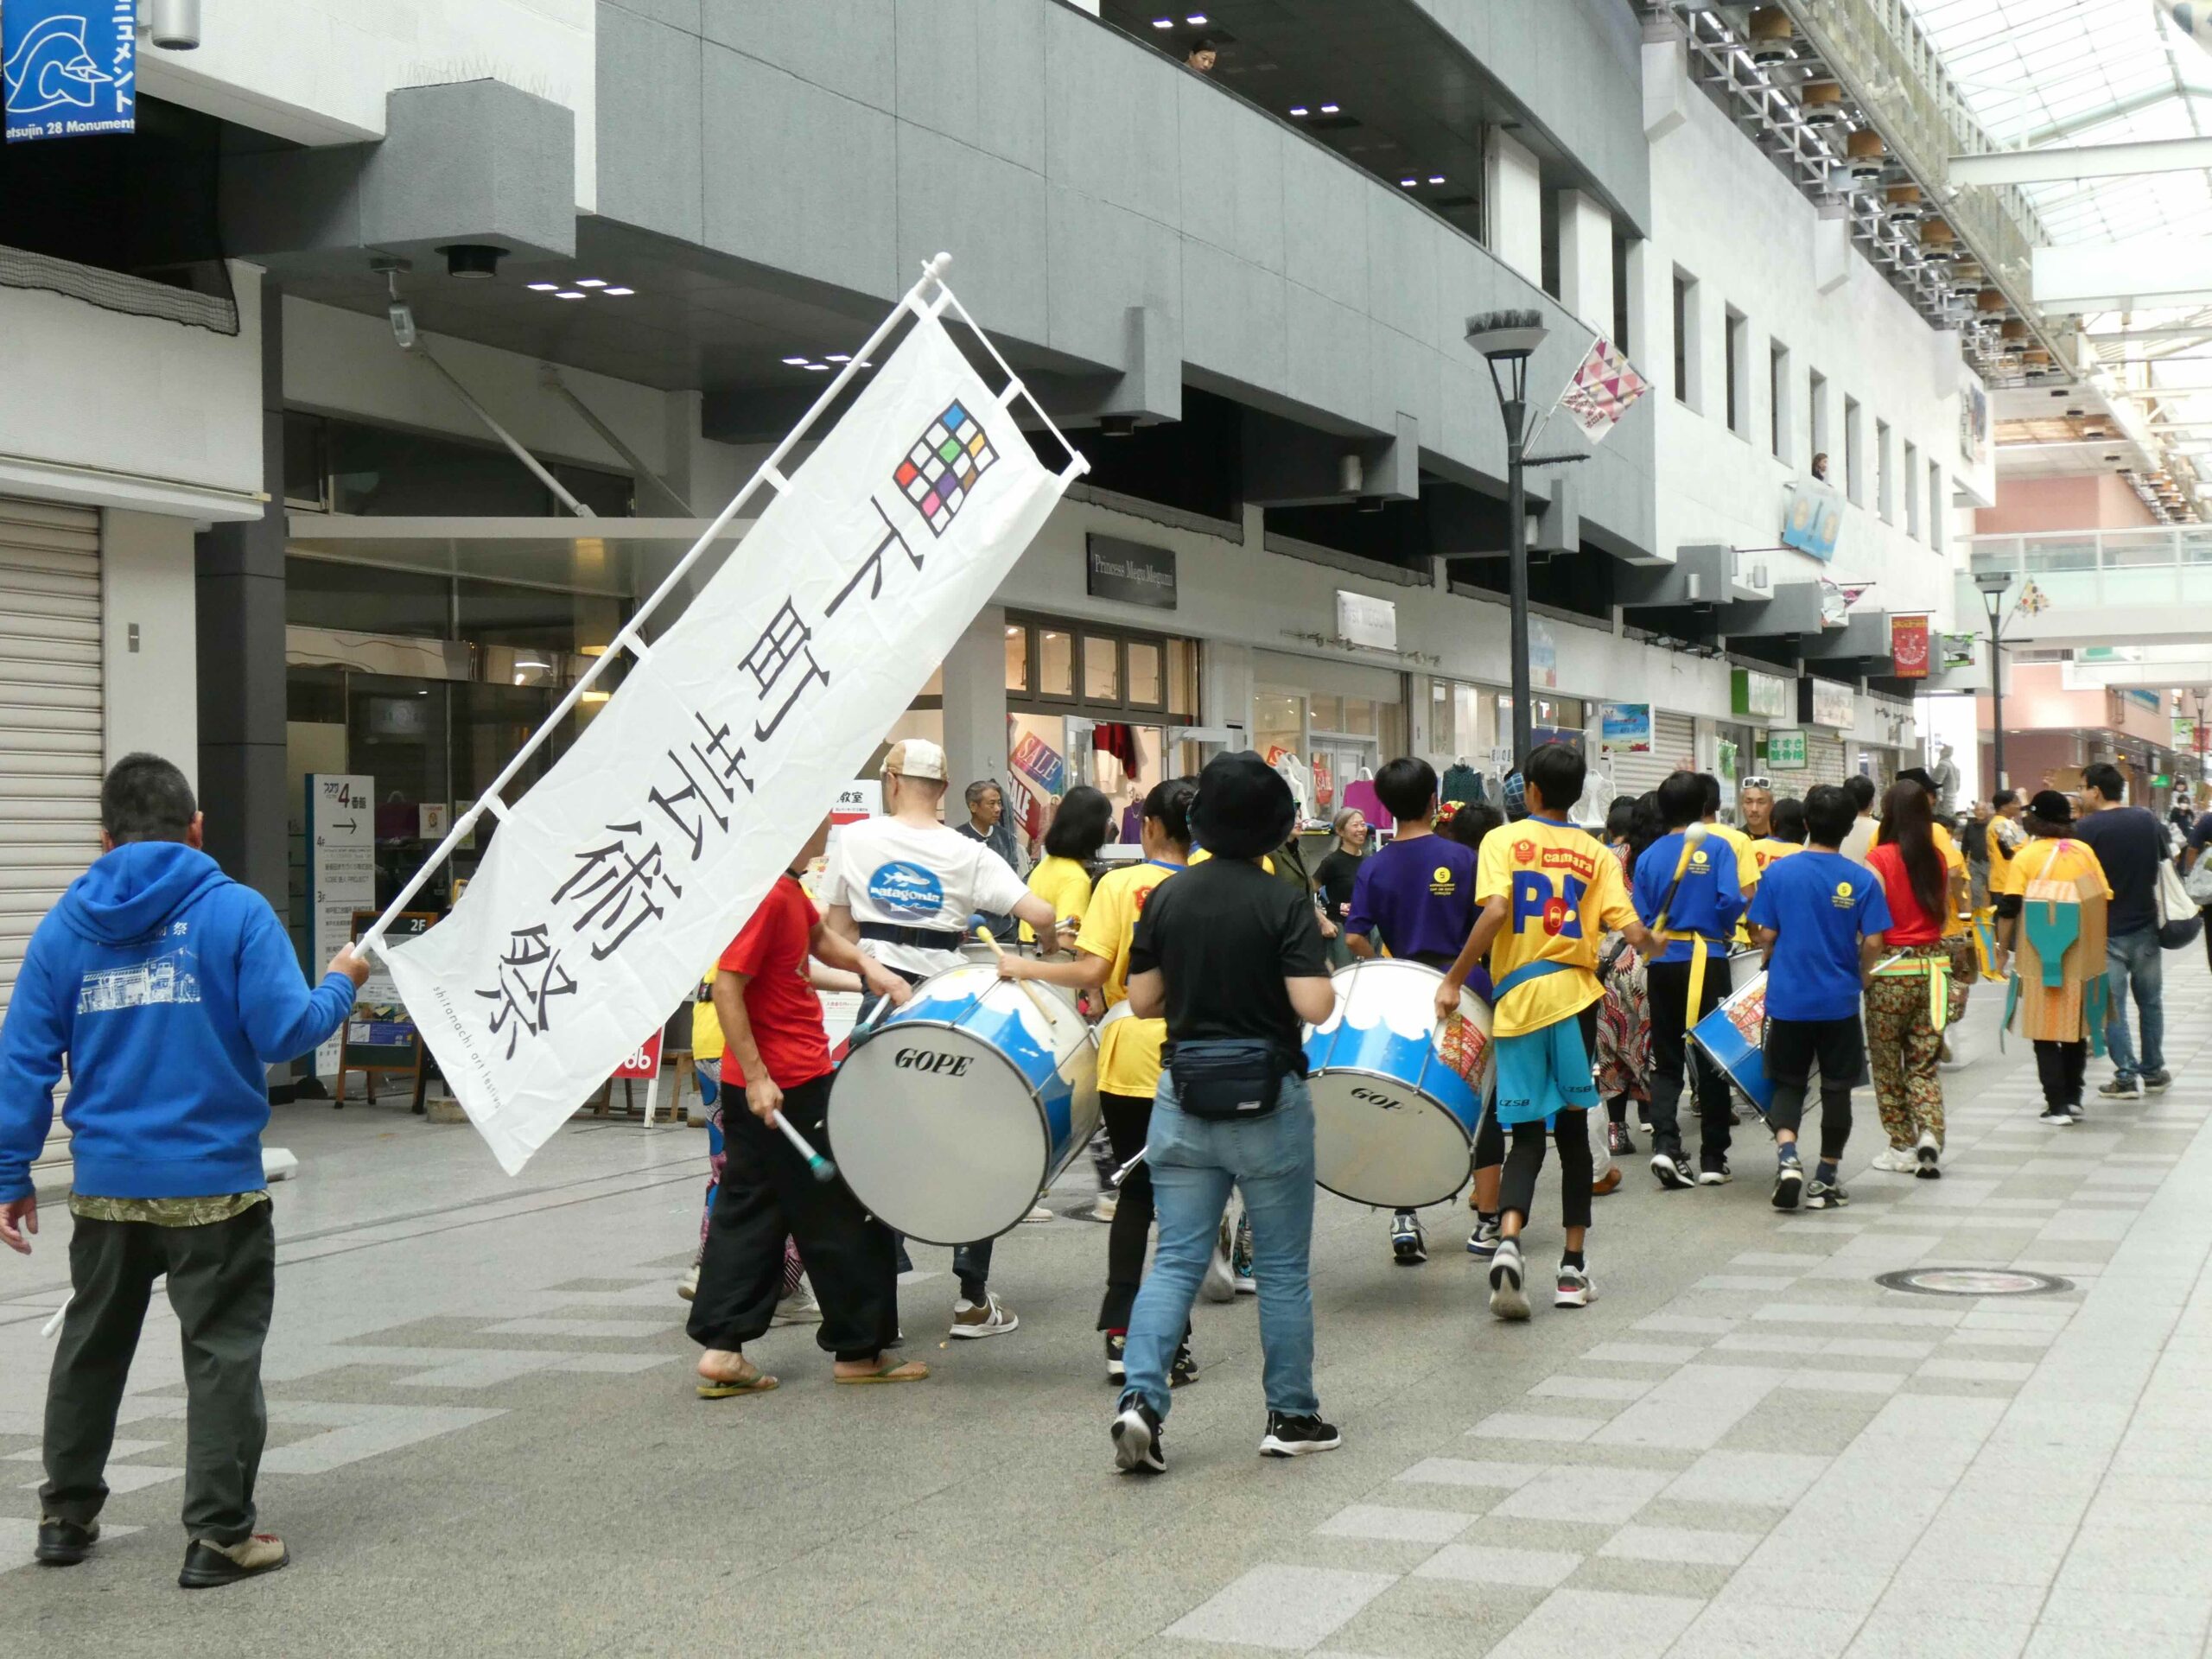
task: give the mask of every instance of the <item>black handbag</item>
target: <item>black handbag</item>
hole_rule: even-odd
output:
[[[1210,1122],[1255,1120],[1270,1115],[1280,1107],[1282,1078],[1302,1067],[1287,1062],[1274,1044],[1262,1039],[1210,1039],[1175,1044],[1166,1057],[1179,1109],[1192,1117]]]

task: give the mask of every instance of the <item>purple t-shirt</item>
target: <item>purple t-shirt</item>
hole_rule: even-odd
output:
[[[1473,850],[1443,836],[1433,835],[1393,842],[1360,863],[1345,930],[1376,938],[1392,957],[1423,961],[1446,969],[1466,941],[1479,912],[1474,899],[1478,860]]]

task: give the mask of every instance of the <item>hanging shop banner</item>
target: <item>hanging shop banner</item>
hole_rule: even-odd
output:
[[[1834,556],[1843,522],[1844,497],[1826,482],[1807,476],[1795,480],[1788,486],[1780,542],[1827,563]]]
[[[1802,771],[1808,767],[1806,734],[1802,729],[1770,729],[1766,735],[1767,765],[1771,771]]]
[[[1847,625],[1850,610],[1873,584],[1838,582],[1821,578],[1819,582],[1821,607],[1821,625],[1824,629],[1841,628]]]
[[[1851,687],[1808,676],[1800,679],[1798,717],[1801,722],[1834,729],[1849,729],[1855,724],[1855,696]]]
[[[1608,338],[1597,336],[1558,403],[1593,446],[1603,440],[1629,409],[1649,390],[1649,382],[1637,372]]]
[[[13,143],[102,134],[130,133],[135,130],[135,60],[137,0],[6,0],[0,6],[0,93],[3,93],[5,140]]]
[[[1351,645],[1395,652],[1397,642],[1395,602],[1349,591],[1336,591],[1337,636]]]
[[[1549,628],[1540,620],[1535,620],[1530,626],[1529,665],[1531,687],[1539,690],[1556,690],[1559,683],[1556,640]]]
[[[913,325],[808,458],[782,478],[743,545],[655,640],[574,745],[503,818],[462,900],[431,933],[390,948],[392,975],[463,1109],[512,1174],[696,986],[701,964],[715,957],[997,588],[1084,465],[1078,457],[1059,475],[1041,465],[1008,404],[988,388],[918,289],[905,302]]]
[[[2172,747],[2186,754],[2197,752],[2199,741],[2199,724],[2194,717],[2184,715],[2174,715],[2172,719]]]
[[[1789,717],[1789,683],[1785,678],[1738,667],[1732,671],[1732,710],[1737,715],[1782,719]]]
[[[1974,666],[1978,659],[1979,636],[1971,632],[1946,632],[1940,635],[1942,665],[1945,671]]]
[[[1652,705],[1605,702],[1601,707],[1601,753],[1605,754],[1645,754],[1652,752],[1654,745],[1654,719]]]
[[[1092,532],[1086,537],[1086,591],[1090,597],[1171,611],[1177,607],[1177,558],[1173,550]]]
[[[308,897],[308,970],[318,974],[342,946],[359,936],[352,923],[357,910],[375,905],[375,850],[373,828],[373,780],[370,776],[309,773],[305,778],[305,834]],[[334,1076],[340,1065],[342,1033],[335,1033],[316,1051],[315,1065],[318,1076]]]
[[[1892,615],[1891,619],[1891,655],[1895,677],[1902,678],[1924,678],[1929,676],[1931,642],[1929,617],[1923,616]]]

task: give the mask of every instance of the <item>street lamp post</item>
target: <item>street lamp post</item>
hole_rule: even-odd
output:
[[[2001,625],[2004,597],[2011,583],[2011,575],[2003,570],[1986,570],[1974,573],[1974,582],[1981,595],[1987,613],[1991,648],[1993,725],[1993,792],[2007,787],[2005,763],[2002,696]]]
[[[1525,501],[1526,388],[1528,360],[1547,334],[1540,313],[1528,308],[1481,314],[1467,319],[1466,342],[1487,360],[1503,419],[1509,486],[1510,664],[1515,766],[1524,765],[1532,747],[1533,713],[1529,662],[1529,557]]]

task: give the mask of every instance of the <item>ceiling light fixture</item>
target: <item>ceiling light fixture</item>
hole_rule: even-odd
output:
[[[544,292],[556,291],[559,286],[556,282],[534,282],[526,285],[531,291]]]
[[[1290,108],[1287,113],[1294,118],[1305,118],[1310,113],[1308,107],[1301,105]]]
[[[1406,177],[1401,179],[1399,182],[1402,188],[1411,188],[1416,187],[1418,180],[1413,177]]]
[[[1210,21],[1205,13],[1186,15],[1185,21],[1187,24],[1193,27],[1203,27]]]
[[[838,353],[827,354],[824,360],[829,363],[841,365],[850,361],[850,354]]]
[[[605,288],[607,284],[605,279],[588,278],[576,280],[575,286],[582,289],[589,289]]]
[[[829,372],[829,365],[825,363],[816,363],[809,362],[804,366],[808,372]]]
[[[810,360],[804,356],[787,356],[781,359],[782,363],[789,366],[805,367]]]
[[[1169,16],[1154,19],[1152,25],[1155,29],[1166,30],[1172,29],[1174,25],[1173,19]]]
[[[617,297],[634,295],[634,289],[626,286],[608,286],[602,290],[602,296]]]
[[[584,292],[575,289],[557,291],[555,297],[566,301],[580,301],[588,297]]]
[[[1339,105],[1332,103],[1329,103],[1320,105],[1320,112],[1325,115],[1334,115],[1339,113]]]
[[[1445,175],[1436,175],[1428,176],[1427,183],[1433,186],[1444,184],[1446,181]]]

